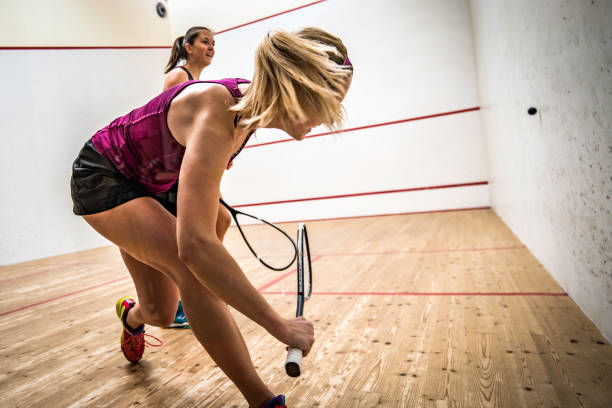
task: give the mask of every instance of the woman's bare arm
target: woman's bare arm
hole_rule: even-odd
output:
[[[234,114],[226,109],[234,102],[226,89],[219,87],[212,87],[202,94],[201,101],[203,108],[199,109],[192,125],[184,127],[191,129],[186,139],[186,150],[181,169],[179,184],[177,228],[177,236],[181,258],[200,281],[218,297],[263,327],[281,341],[304,350],[309,350],[313,342],[312,325],[305,320],[283,319],[266,301],[250,282],[241,269],[217,237],[215,230],[218,207],[219,187],[222,176],[235,145],[233,121]]]

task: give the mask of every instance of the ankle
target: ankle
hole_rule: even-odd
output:
[[[134,307],[127,311],[124,322],[127,329],[131,332],[137,332],[141,330],[143,325],[143,322],[137,319],[137,313],[134,313],[137,311],[138,305],[135,305]]]

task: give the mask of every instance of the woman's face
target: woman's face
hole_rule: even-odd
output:
[[[315,127],[322,123],[316,112],[310,112],[306,109],[307,118],[303,120],[297,120],[285,119],[279,127],[281,129],[297,140],[301,140]],[[352,81],[352,75],[349,76],[341,93],[340,102],[342,102],[347,93]]]
[[[201,62],[204,66],[208,66],[211,63],[215,53],[215,42],[213,34],[209,31],[205,30],[201,30],[196,38],[193,42],[193,44],[186,44],[185,47],[187,51],[189,61],[196,62]]]

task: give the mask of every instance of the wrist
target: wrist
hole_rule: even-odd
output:
[[[286,319],[284,319],[277,314],[274,315],[269,321],[265,329],[274,337],[281,341],[286,338],[289,332],[289,328]]]

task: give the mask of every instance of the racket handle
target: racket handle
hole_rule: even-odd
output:
[[[287,374],[292,377],[299,377],[302,371],[302,359],[303,351],[297,348],[289,347],[286,361],[285,365],[285,369]]]

